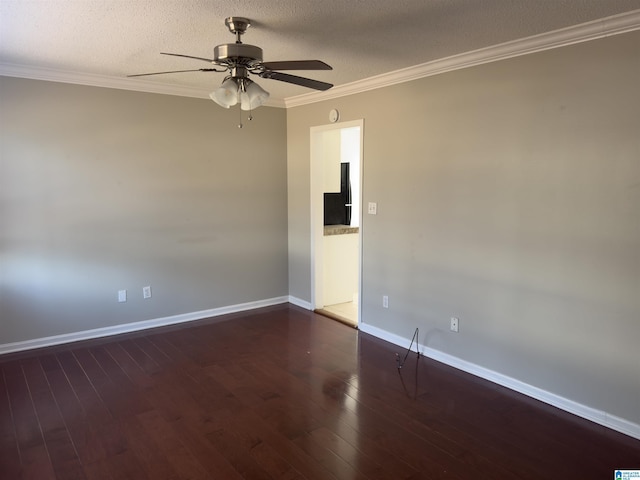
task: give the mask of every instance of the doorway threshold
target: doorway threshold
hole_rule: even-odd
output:
[[[334,312],[329,311],[323,308],[319,309],[315,309],[314,312],[315,313],[322,315],[326,317],[344,324],[353,328],[358,329],[357,322],[345,316],[343,316]]]

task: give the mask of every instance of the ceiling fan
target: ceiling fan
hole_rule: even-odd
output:
[[[303,60],[263,62],[262,49],[256,46],[241,43],[241,37],[251,24],[249,19],[241,17],[228,17],[224,21],[230,32],[236,36],[236,43],[222,44],[215,47],[213,59],[187,55],[161,52],[160,54],[194,59],[207,62],[216,66],[216,68],[202,68],[127,75],[133,77],[188,72],[228,72],[220,87],[210,94],[210,98],[222,107],[229,108],[239,102],[242,110],[252,110],[263,104],[268,99],[269,94],[249,78],[250,74],[258,76],[262,78],[276,80],[322,91],[330,89],[333,85],[329,83],[285,73],[279,70],[332,70],[331,66],[319,60]]]

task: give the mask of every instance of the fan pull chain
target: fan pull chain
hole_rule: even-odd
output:
[[[238,128],[243,128],[242,117],[242,110],[243,109],[239,108],[239,121]],[[253,120],[252,111],[253,110],[249,110],[248,122]]]

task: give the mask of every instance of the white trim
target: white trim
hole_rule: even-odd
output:
[[[272,107],[289,108],[341,97],[401,83],[451,71],[587,41],[640,29],[640,9],[549,32],[441,59],[386,73],[358,81],[336,86],[326,92],[314,92],[278,100],[269,99],[265,105]],[[162,84],[146,80],[64,71],[20,65],[0,63],[0,75],[136,91],[200,98],[208,98],[209,91],[183,86]]]
[[[127,78],[67,71],[5,63],[0,63],[0,75],[5,76],[91,86],[152,93],[207,99],[210,92],[196,88],[178,85],[162,84],[146,80]],[[269,99],[264,105],[274,107],[284,108],[286,103],[282,100]]]
[[[640,439],[640,425],[627,420],[593,408],[539,388],[505,375],[429,347],[422,346],[421,353],[425,356],[445,364],[518,392],[573,414],[625,434],[636,439]],[[404,348],[409,348],[410,340],[374,326],[360,323],[359,330]]]
[[[209,318],[227,314],[245,311],[289,302],[289,296],[283,296],[268,299],[194,312],[155,319],[94,329],[12,343],[0,344],[0,355],[15,352],[97,338],[132,332]]]
[[[286,108],[299,106],[342,97],[452,71],[542,51],[597,39],[640,29],[640,9],[629,12],[553,31],[484,48],[390,72],[346,84],[336,86],[326,92],[316,92],[285,98]]]
[[[91,86],[148,92],[199,98],[207,98],[208,94],[199,89],[176,85],[161,84],[143,80],[136,80],[111,76],[84,73],[51,69],[40,67],[34,67],[14,64],[0,63],[0,75],[23,78]]]
[[[305,309],[310,311],[313,310],[311,303],[290,295],[288,298],[289,303]]]

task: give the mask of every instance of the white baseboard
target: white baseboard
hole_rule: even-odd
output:
[[[313,310],[313,309],[310,302],[305,301],[293,296],[289,296],[288,299],[289,303],[298,306],[307,310]]]
[[[593,408],[544,390],[513,378],[456,357],[431,348],[422,346],[421,353],[425,356],[453,367],[500,385],[596,423],[620,432],[636,439],[640,439],[640,425],[624,419]],[[364,332],[406,349],[410,344],[410,339],[405,338],[371,325],[360,323],[358,328]]]
[[[188,313],[131,323],[112,326],[29,340],[5,344],[0,344],[0,355],[15,352],[97,338],[138,331],[158,327],[205,319],[222,315],[250,310],[289,302],[289,296],[283,296],[268,299]]]

